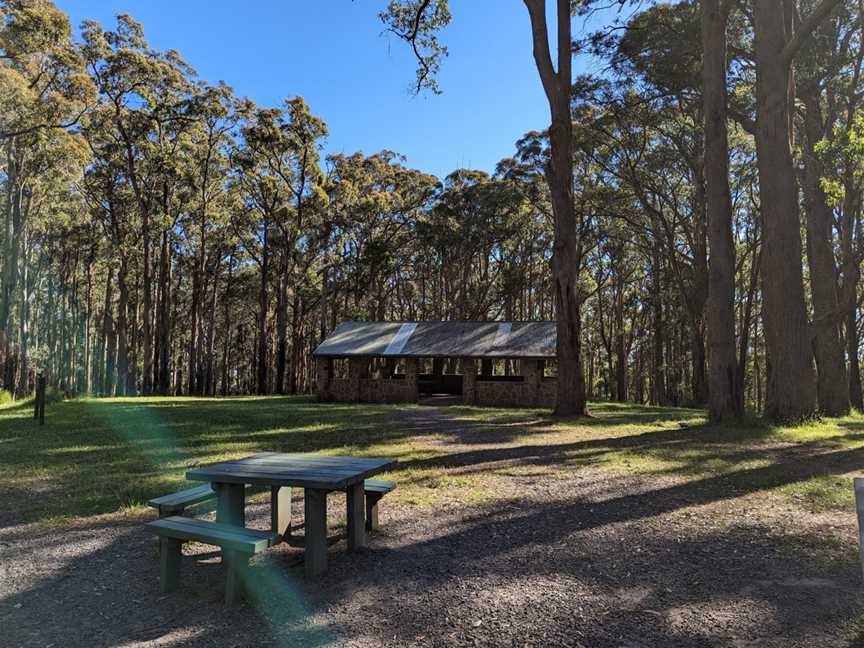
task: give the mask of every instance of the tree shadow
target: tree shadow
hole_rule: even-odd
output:
[[[44,520],[60,516],[95,515],[144,504],[150,498],[188,486],[184,474],[189,467],[257,451],[324,452],[348,447],[360,449],[399,438],[405,433],[391,423],[393,407],[319,406],[309,399],[286,398],[164,401],[150,399],[109,401],[87,400],[59,403],[47,425],[41,426],[21,414],[5,410],[0,418],[0,465],[5,477],[0,477],[0,493],[9,504],[0,513],[0,528],[23,521]]]
[[[333,646],[334,629],[314,615],[316,591],[304,582],[301,569],[274,568],[273,560],[254,560],[249,573],[254,594],[235,607],[224,606],[225,572],[217,551],[201,551],[201,545],[185,549],[181,571],[182,583],[178,590],[167,595],[160,594],[158,578],[159,562],[155,541],[139,517],[123,522],[82,525],[57,536],[48,530],[36,529],[0,535],[4,543],[17,538],[18,542],[7,546],[3,560],[22,567],[10,570],[10,577],[19,576],[0,585],[0,627],[4,627],[1,643],[12,646],[40,646],[51,645],[109,647],[151,642],[163,646],[188,645]],[[53,553],[50,568],[34,573],[26,565],[45,559],[45,552]],[[21,581],[30,583],[27,587],[15,587]]]
[[[516,644],[554,644],[577,637],[590,646],[650,645],[655,646],[732,645],[732,637],[766,641],[754,645],[821,645],[820,637],[839,634],[841,624],[862,606],[853,535],[840,558],[827,562],[813,559],[826,547],[821,532],[795,520],[760,519],[759,512],[743,517],[722,509],[729,501],[826,474],[841,474],[864,469],[864,449],[831,450],[812,457],[790,448],[774,464],[657,488],[646,488],[645,480],[624,476],[605,481],[613,495],[599,499],[596,484],[566,487],[549,500],[544,493],[527,491],[523,497],[438,523],[423,541],[404,537],[366,564],[378,600],[402,600],[400,622],[386,626],[407,646],[419,636],[447,637],[466,643],[492,641],[509,646],[506,636],[518,627]],[[525,611],[525,600],[539,606],[540,612],[533,615]],[[709,517],[679,519],[686,509]],[[521,458],[533,465],[536,458],[525,454]],[[439,602],[428,592],[442,590]],[[440,602],[441,614],[428,614]],[[553,592],[531,592],[536,586]],[[711,516],[718,506],[722,519]],[[622,482],[619,488],[610,487],[609,482]]]
[[[853,548],[831,563],[814,562],[811,549],[822,545],[818,532],[790,521],[782,529],[754,514],[741,518],[721,507],[731,500],[826,474],[841,474],[864,469],[864,448],[821,449],[812,445],[770,447],[772,464],[661,486],[638,476],[598,474],[590,481],[577,474],[555,487],[547,483],[483,507],[458,507],[454,510],[408,508],[393,517],[384,505],[382,531],[365,551],[348,555],[341,546],[331,552],[330,573],[310,583],[297,576],[296,552],[275,550],[256,563],[257,602],[234,609],[223,608],[221,565],[185,559],[183,588],[168,597],[158,596],[158,566],[152,542],[140,519],[63,531],[64,540],[73,544],[76,553],[59,556],[60,567],[46,577],[31,576],[32,586],[0,599],[0,621],[12,645],[44,644],[106,646],[171,637],[182,643],[320,646],[347,637],[394,645],[443,645],[463,643],[486,645],[565,645],[576,640],[584,645],[725,646],[740,638],[775,646],[816,645],[859,607],[858,572]],[[619,448],[716,442],[718,430],[698,428],[585,440],[553,447],[537,445],[467,451],[405,464],[412,469],[432,465],[483,472],[492,464],[534,468],[557,462],[565,466],[571,452],[604,453],[610,444]],[[4,564],[28,564],[38,552],[52,551],[52,530],[14,536],[7,529]],[[67,601],[64,614],[56,614],[56,600]],[[741,462],[751,450],[738,448]]]

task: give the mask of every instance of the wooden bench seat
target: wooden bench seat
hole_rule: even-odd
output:
[[[155,498],[148,501],[148,506],[159,510],[159,518],[183,515],[185,508],[216,499],[216,494],[209,483]],[[252,494],[264,490],[247,485],[246,490],[247,494]]]
[[[382,497],[396,488],[396,483],[391,481],[366,479],[364,484],[366,511],[366,520],[365,525],[367,530],[371,531],[379,528],[378,502]]]
[[[223,560],[227,566],[227,577],[225,599],[229,605],[235,602],[241,590],[247,572],[249,557],[263,551],[281,541],[279,535],[270,531],[263,531],[225,524],[177,516],[170,516],[153,521],[147,524],[160,538],[161,584],[162,592],[169,592],[176,588],[179,579],[182,541],[194,541],[221,547],[223,551]]]

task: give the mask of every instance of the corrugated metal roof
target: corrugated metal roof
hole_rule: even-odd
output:
[[[340,357],[361,356],[392,357],[458,357],[491,358],[555,358],[557,342],[555,322],[369,322],[347,321],[340,324],[314,352],[316,356]]]

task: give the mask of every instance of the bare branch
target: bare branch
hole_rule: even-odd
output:
[[[793,37],[786,45],[782,53],[783,61],[789,66],[799,50],[810,37],[819,24],[829,15],[834,8],[840,4],[843,0],[822,0],[821,4],[804,20],[800,24]]]

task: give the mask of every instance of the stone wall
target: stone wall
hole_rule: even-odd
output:
[[[416,382],[413,389],[406,379],[376,379],[368,378],[360,380],[360,401],[375,403],[409,403],[416,402]]]
[[[406,402],[416,403],[419,398],[418,382],[419,364],[417,358],[410,358],[405,360],[406,371],[404,379],[408,387],[408,399]]]
[[[318,358],[316,366],[317,390],[319,401],[391,403],[414,403],[418,401],[418,363],[416,359],[407,359],[405,378],[371,378],[368,371],[369,363],[362,359],[350,359],[347,378],[335,378],[333,372],[333,360]],[[533,360],[521,362],[522,380],[483,380],[477,373],[477,362],[473,360],[463,360],[463,403],[471,405],[498,407],[555,407],[557,395],[557,380],[543,377],[543,366],[541,362]]]
[[[332,400],[333,362],[332,358],[319,358],[315,358],[316,378],[316,392],[319,400],[324,401]]]
[[[324,395],[319,392],[319,400],[335,401],[340,402],[359,402],[359,388],[358,384],[350,379],[332,379],[328,393]]]
[[[349,359],[348,378],[336,378],[334,374],[333,360],[329,358],[316,358],[316,392],[319,400],[326,401],[359,402],[361,394],[361,382],[368,378],[368,369],[369,363],[360,359]]]
[[[402,378],[373,379],[369,375],[369,363],[367,359],[349,359],[348,378],[335,378],[333,370],[333,360],[328,358],[317,358],[316,363],[317,396],[320,401],[391,403],[410,403],[417,402],[417,360],[406,360],[406,376]]]
[[[520,373],[523,381],[485,380],[477,374],[477,361],[467,360],[463,362],[464,381],[463,386],[463,403],[470,405],[497,407],[554,407],[557,399],[557,380],[543,378],[543,362],[539,360],[524,360],[520,362]]]
[[[544,380],[539,383],[517,382],[489,381],[477,380],[473,404],[480,406],[499,407],[555,407],[557,395],[557,380]]]
[[[463,374],[463,402],[467,405],[477,405],[477,362],[472,359],[467,359],[462,362]]]

